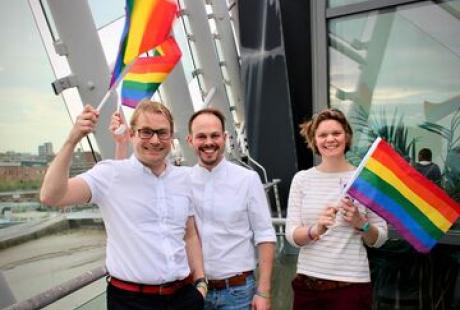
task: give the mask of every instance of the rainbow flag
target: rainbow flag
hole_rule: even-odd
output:
[[[174,18],[177,10],[177,6],[175,2],[170,0],[127,0],[125,8],[126,14],[126,19],[120,42],[119,52],[116,60],[109,87],[113,86],[122,73],[125,66],[142,54],[155,48],[165,40],[169,35]]]
[[[170,37],[156,48],[156,56],[138,58],[129,70],[124,79],[121,92],[122,102],[123,105],[135,108],[138,102],[145,98],[151,98],[159,86],[166,78],[178,62],[181,56],[181,52],[174,38]]]
[[[458,218],[460,211],[460,206],[443,191],[433,183],[422,175],[406,162],[387,142],[378,138],[373,144],[359,166],[356,172],[345,188],[344,193],[359,201],[378,214],[388,222],[418,251],[424,253],[428,253],[437,242],[450,228]]]

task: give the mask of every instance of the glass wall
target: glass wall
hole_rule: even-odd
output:
[[[55,95],[50,83],[70,73],[64,58],[53,53],[47,54],[48,43],[58,38],[46,1],[41,1],[47,21],[34,17],[29,1],[20,0],[12,2],[0,2],[0,17],[5,27],[1,27],[0,39],[3,43],[0,52],[0,95],[2,99],[0,106],[0,295],[0,309],[14,302],[22,301],[84,273],[93,268],[103,266],[105,259],[105,232],[96,207],[92,205],[69,206],[64,209],[49,208],[39,202],[38,193],[46,168],[64,142],[72,125],[72,119],[83,106],[75,89],[65,90],[63,95]],[[93,16],[101,34],[102,41],[108,25],[123,16],[124,0],[103,4],[99,1],[90,1]],[[103,279],[48,307],[48,309],[71,309],[106,290]],[[92,166],[98,156],[97,147],[93,140],[93,151],[86,142],[78,147],[74,155],[71,170],[72,175],[82,172]],[[118,33],[109,41],[115,41],[113,55],[118,47]],[[39,32],[39,28],[46,30],[45,34]]]
[[[427,148],[431,150],[433,162],[440,167],[441,177],[433,180],[455,200],[460,203],[460,75],[460,1],[447,1],[436,4],[430,1],[421,1],[414,4],[397,6],[374,11],[340,17],[328,20],[329,99],[330,105],[344,111],[351,122],[355,133],[353,149],[348,154],[350,160],[357,165],[373,140],[378,136],[382,136],[393,145],[395,149],[414,165],[422,160],[426,164],[428,160],[417,155],[420,151]],[[457,223],[448,234],[427,256],[418,253],[402,239],[396,235],[381,248],[369,250],[374,288],[374,309],[457,309],[460,305],[460,253]],[[331,5],[340,1],[328,1]]]
[[[460,202],[460,93],[458,87],[460,80],[460,47],[457,40],[460,35],[459,0],[440,4],[424,3],[335,19],[329,22],[330,98],[331,105],[343,109],[350,117],[356,133],[352,159],[358,160],[377,134],[384,135],[412,164],[418,161],[418,152],[425,147],[431,149],[433,162],[441,168],[442,178],[436,181],[455,199]],[[426,23],[428,17],[432,22]]]
[[[328,7],[332,7],[330,8],[337,7],[352,4],[366,2],[365,0],[328,0]]]

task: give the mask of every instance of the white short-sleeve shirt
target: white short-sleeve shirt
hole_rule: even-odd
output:
[[[107,160],[100,162],[88,171],[78,176],[84,179],[90,188],[92,196],[91,201],[99,206],[105,225],[107,233],[106,266],[111,275],[122,280],[147,284],[159,284],[185,278],[190,272],[185,247],[184,235],[188,218],[194,214],[190,202],[190,187],[188,183],[189,168],[172,166],[168,164],[164,172],[158,178],[133,155],[127,160]]]

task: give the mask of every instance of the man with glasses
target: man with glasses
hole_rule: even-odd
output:
[[[206,287],[204,282],[198,280],[204,277],[202,257],[200,244],[195,227],[188,180],[188,169],[172,166],[165,160],[171,149],[171,137],[174,129],[172,117],[168,109],[162,104],[146,100],[139,103],[130,122],[129,138],[133,145],[134,153],[128,160],[106,160],[98,163],[91,169],[75,177],[69,178],[69,168],[74,149],[81,139],[94,130],[100,113],[88,104],[79,116],[62,148],[50,165],[44,179],[40,195],[43,202],[48,205],[61,206],[90,202],[98,205],[104,220],[107,234],[106,265],[108,272],[107,303],[108,309],[202,309]],[[192,284],[194,280],[199,282],[196,289]]]
[[[209,291],[205,303],[205,310],[249,309],[266,310],[271,308],[271,279],[276,238],[272,224],[268,204],[260,178],[256,173],[227,161],[224,156],[226,137],[224,116],[219,110],[208,108],[196,112],[191,116],[188,126],[189,131],[188,142],[195,152],[199,163],[190,170],[190,186],[192,190],[192,201],[195,208],[197,225],[202,242],[204,262]],[[128,149],[122,138],[114,134],[116,142],[116,158],[126,158]],[[112,116],[110,129],[114,133],[118,127],[124,123],[118,112]],[[258,282],[256,285],[254,273],[257,263],[259,272]]]

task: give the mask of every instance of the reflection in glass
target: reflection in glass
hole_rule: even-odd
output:
[[[339,107],[348,113],[357,131],[354,151],[351,155],[357,162],[377,134],[384,137],[410,161],[415,162],[418,151],[426,146],[433,150],[433,161],[439,165],[443,173],[443,186],[457,201],[459,192],[458,183],[460,164],[459,156],[460,146],[460,129],[458,123],[460,119],[460,94],[458,90],[460,79],[460,48],[457,43],[460,32],[460,22],[451,9],[458,5],[459,1],[450,2],[448,10],[444,5],[420,4],[400,7],[394,11],[373,12],[331,21],[329,26],[330,48],[330,101],[333,106]],[[424,21],[429,17],[434,21],[429,24]]]
[[[372,141],[379,135],[384,138],[411,163],[418,162],[417,153],[424,148],[431,148],[433,162],[440,166],[442,177],[439,185],[456,201],[460,203],[460,90],[460,47],[458,39],[460,35],[460,1],[450,1],[439,4],[424,2],[340,18],[329,21],[329,75],[330,81],[329,98],[331,106],[339,108],[346,113],[352,124],[355,134],[354,148],[346,155],[357,166]],[[374,289],[374,309],[389,309],[399,307],[410,309],[458,309],[460,297],[460,253],[457,236],[450,241],[456,245],[438,244],[428,256],[417,253],[402,239],[390,239],[382,249],[369,249]],[[452,229],[454,235],[460,226],[457,222]],[[330,1],[331,5],[341,4],[345,1]]]
[[[367,2],[364,0],[328,0],[327,2],[327,6],[332,8],[333,7],[337,7],[352,4],[364,2]]]

